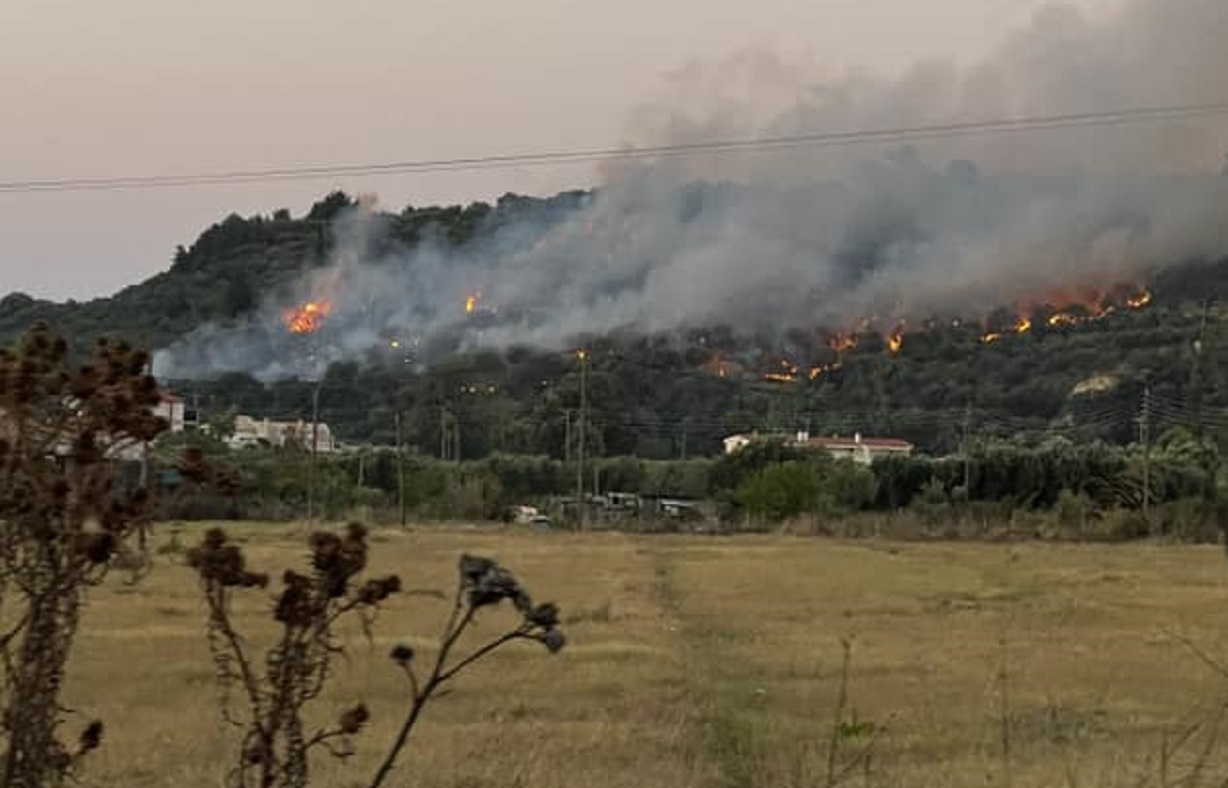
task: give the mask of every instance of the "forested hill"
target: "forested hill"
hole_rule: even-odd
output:
[[[13,292],[0,300],[0,340],[9,343],[36,321],[46,321],[81,348],[100,336],[117,337],[144,348],[159,349],[205,324],[233,322],[254,310],[267,296],[274,295],[308,271],[327,264],[334,218],[356,203],[350,196],[336,191],[314,204],[305,216],[292,217],[287,210],[244,218],[233,214],[205,230],[190,247],[178,247],[168,270],[110,296],[83,302],[52,302]],[[573,210],[583,193],[570,192],[543,199],[506,194],[493,205],[477,202],[464,206],[408,207],[396,214],[380,214],[387,231],[383,243],[411,248],[428,238],[443,244],[462,246],[506,224],[528,217],[542,224],[560,220]]]
[[[887,338],[869,331],[837,354],[829,336],[801,331],[764,338],[726,325],[676,332],[668,336],[613,335],[593,340],[586,370],[587,450],[595,454],[670,457],[715,453],[730,432],[753,429],[878,434],[904,437],[933,453],[952,451],[969,431],[1129,441],[1136,436],[1145,388],[1149,388],[1157,428],[1183,423],[1228,428],[1228,316],[1219,306],[1228,296],[1228,263],[1203,261],[1167,267],[1149,284],[1150,303],[1075,324],[1033,313],[1031,331],[1015,333],[1006,314],[1001,339],[986,341],[984,326],[947,324],[911,330],[893,354]],[[423,367],[386,348],[331,366],[319,388],[319,414],[344,441],[392,444],[399,414],[406,440],[424,452],[470,458],[500,452],[566,456],[580,402],[579,367],[568,354],[526,347],[432,359]],[[0,338],[10,341],[35,321],[44,320],[80,347],[103,335],[158,349],[204,324],[238,320],[329,259],[335,217],[355,201],[334,192],[297,219],[284,211],[245,219],[234,215],[206,230],[191,247],[178,249],[169,270],[106,299],[56,304],[13,293],[0,301]],[[572,192],[545,199],[507,195],[493,204],[412,209],[380,215],[387,228],[380,242],[407,250],[427,240],[461,248],[529,215],[540,228],[562,220],[582,204],[586,193]],[[310,418],[315,383],[293,380],[264,384],[245,374],[229,374],[212,381],[168,381],[208,418],[239,412],[275,418]]]

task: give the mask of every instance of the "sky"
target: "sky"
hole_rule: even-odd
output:
[[[642,108],[667,92],[674,75],[746,52],[782,53],[807,60],[820,77],[858,71],[890,76],[933,56],[965,62],[986,53],[1044,5],[1038,0],[619,0],[351,0],[331,3],[282,0],[221,0],[167,3],[150,0],[3,0],[0,17],[0,183],[40,179],[206,173],[217,171],[431,159],[653,143],[651,125]],[[128,191],[0,193],[0,293],[18,291],[53,299],[102,297],[166,269],[178,244],[189,245],[203,229],[233,212],[248,215],[286,207],[298,215],[331,189],[377,194],[385,208],[493,199],[506,192],[541,194],[592,186],[600,179],[592,164]],[[1111,11],[1115,0],[1074,0],[1092,18]]]

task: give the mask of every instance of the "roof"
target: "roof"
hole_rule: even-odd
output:
[[[179,403],[184,400],[169,392],[164,391],[160,393],[160,401],[164,403]]]
[[[904,440],[892,438],[872,438],[868,437],[854,438],[828,437],[814,437],[809,440],[809,444],[829,449],[849,449],[863,446],[872,449],[895,450],[908,450],[913,448],[912,444]]]

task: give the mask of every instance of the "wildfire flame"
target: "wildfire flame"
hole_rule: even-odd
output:
[[[477,309],[479,305],[481,295],[480,291],[466,295],[464,308],[466,314],[473,314]]]
[[[332,304],[327,301],[311,301],[285,312],[283,316],[283,322],[289,331],[296,334],[311,334],[319,330],[325,318],[332,310]]]
[[[899,353],[903,343],[904,337],[904,332],[903,327],[897,327],[887,338],[887,347],[890,354],[894,356]]]
[[[1126,305],[1131,309],[1135,310],[1144,308],[1152,302],[1152,295],[1149,290],[1144,288],[1138,293],[1126,300]]]
[[[707,372],[721,378],[727,377],[728,373],[728,366],[726,362],[722,357],[720,353],[716,353],[703,365]]]
[[[1009,317],[1010,312],[998,313],[982,322],[980,342],[987,345],[996,343],[1012,335],[1021,335],[1031,331],[1038,325],[1054,328],[1069,327],[1100,320],[1124,309],[1137,310],[1147,307],[1154,300],[1151,292],[1140,285],[1123,284],[1106,289],[1089,286],[1049,290],[1043,297],[1016,302],[1013,307],[1014,318]],[[877,318],[866,317],[857,322],[855,330],[841,330],[828,333],[823,341],[827,348],[835,351],[836,359],[827,364],[810,358],[804,368],[786,358],[782,358],[760,374],[763,379],[781,382],[797,382],[803,374],[812,382],[841,367],[844,352],[858,347],[858,334],[872,332],[876,324],[881,325]],[[905,323],[901,320],[889,334],[881,334],[888,352],[894,357],[901,351],[906,333]],[[707,364],[709,371],[722,377],[726,375],[723,362],[716,358]],[[941,324],[936,318],[924,322],[917,331],[939,330]],[[950,326],[957,329],[977,323],[956,318],[950,321]]]
[[[1020,334],[1029,331],[1033,325],[1030,315],[1037,309],[1052,310],[1045,319],[1045,324],[1052,328],[1074,326],[1102,319],[1116,312],[1122,306],[1136,311],[1149,305],[1154,298],[1148,289],[1135,286],[1120,285],[1109,290],[1102,290],[1088,287],[1073,291],[1052,291],[1043,299],[1026,303],[1020,307],[1019,315],[1013,327],[1013,333]],[[1001,339],[1006,329],[988,330],[981,338],[981,343],[990,344]]]
[[[827,341],[827,345],[839,354],[845,351],[856,347],[857,343],[856,334],[839,331],[830,336]]]
[[[763,373],[764,379],[780,382],[797,382],[800,370],[798,366],[786,358],[781,358],[779,362],[780,371]]]
[[[816,366],[809,369],[808,374],[808,378],[813,381],[818,379],[824,375],[841,368],[843,363],[837,362],[835,363]]]

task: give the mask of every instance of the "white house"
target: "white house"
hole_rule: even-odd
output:
[[[910,456],[914,447],[911,443],[900,439],[863,437],[859,432],[850,437],[811,437],[807,431],[799,431],[785,443],[794,447],[801,447],[825,450],[834,457],[852,460],[869,466],[876,458],[887,456]],[[736,434],[724,439],[725,453],[732,454],[754,441],[772,436]]]
[[[725,454],[732,454],[741,449],[752,442],[752,437],[742,434],[736,434],[725,438],[723,441]]]
[[[185,427],[185,404],[182,399],[168,392],[161,392],[159,404],[154,408],[154,414],[167,420],[169,424],[169,432],[174,433],[184,432]]]
[[[799,442],[812,447],[824,449],[834,457],[848,459],[868,466],[877,458],[891,456],[909,456],[914,448],[912,444],[903,440],[891,438],[863,438],[858,432],[850,438],[843,438],[838,436],[809,438]]]
[[[233,432],[227,443],[232,449],[263,444],[279,447],[296,444],[306,450],[312,450],[312,436],[315,435],[315,451],[319,453],[331,453],[337,451],[337,445],[327,424],[322,422],[313,423],[301,420],[288,422],[271,421],[267,418],[260,420],[244,415],[237,415],[234,421]]]

